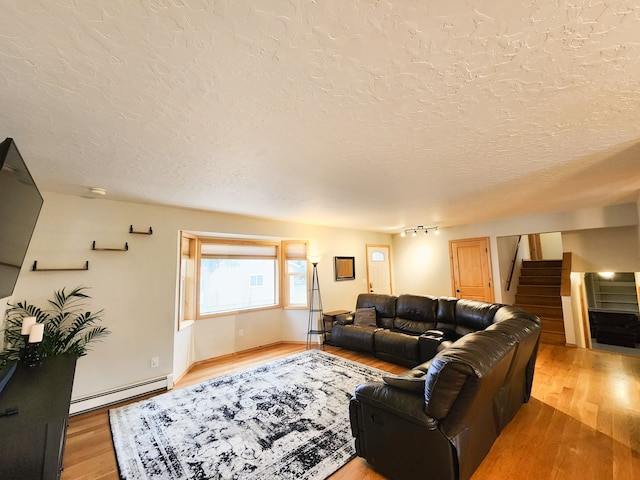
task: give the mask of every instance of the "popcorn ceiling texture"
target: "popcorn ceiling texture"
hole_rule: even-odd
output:
[[[304,1],[112,0],[101,2],[4,0],[0,22],[0,137],[13,136],[41,190],[83,195],[91,185],[107,188],[108,198],[175,205],[306,222],[394,232],[408,225],[453,225],[514,216],[637,201],[640,188],[640,1],[510,1]]]

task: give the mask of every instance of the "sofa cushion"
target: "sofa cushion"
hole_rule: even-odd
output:
[[[405,332],[409,334],[419,335],[425,333],[433,327],[436,323],[428,323],[399,317],[395,317],[393,324],[393,327],[395,330]]]
[[[376,309],[373,307],[369,307],[367,308],[362,308],[356,309],[354,320],[354,325],[366,327],[376,327]]]
[[[500,416],[500,430],[511,420],[522,404],[529,401],[535,365],[536,354],[541,328],[540,324],[525,318],[515,316],[511,318],[506,318],[488,327],[485,332],[500,332],[510,337],[516,341],[515,353],[505,383],[496,401],[496,408]]]
[[[428,371],[425,388],[425,395],[426,413],[434,418],[443,419],[449,414],[469,378],[480,379],[489,372],[496,363],[508,354],[512,357],[515,344],[515,341],[498,332],[487,332],[481,331],[467,334],[448,348],[440,352],[433,358]],[[503,375],[507,374],[506,368]],[[504,377],[500,381],[501,385]],[[506,367],[508,370],[509,362]]]
[[[541,325],[541,321],[538,317],[523,310],[521,308],[510,305],[504,305],[496,311],[492,323],[498,323],[504,320],[515,318],[521,318],[526,319],[531,322]]]
[[[331,331],[331,344],[340,347],[356,350],[360,350],[372,353],[374,352],[374,334],[378,327],[365,327],[353,325],[344,325],[334,324],[334,325]]]
[[[455,329],[455,308],[457,303],[459,299],[452,297],[438,297],[437,319],[437,323],[436,328],[444,328]]]
[[[396,316],[394,320],[394,328],[408,333],[417,334],[421,334],[434,327],[435,328],[438,302],[437,298],[428,296],[410,295],[407,294],[398,296],[396,304]]]
[[[418,336],[405,334],[405,333],[384,329],[380,329],[375,332],[374,341],[375,354],[379,358],[406,366],[411,367],[420,363],[420,353]]]
[[[375,307],[377,318],[377,323],[380,327],[387,328],[393,328],[393,321],[396,315],[396,301],[397,297],[392,295],[376,294],[371,294],[367,293],[358,295],[356,305],[356,309],[360,308]]]
[[[493,323],[493,319],[495,314],[501,305],[472,300],[462,299],[456,303],[455,311],[456,321],[456,330],[458,334],[465,335],[471,332],[483,330]]]

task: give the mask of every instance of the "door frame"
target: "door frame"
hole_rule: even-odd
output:
[[[389,291],[391,296],[393,293],[392,262],[391,263],[392,250],[390,244],[370,244],[365,244],[366,274],[366,289],[367,293],[370,293],[370,283],[369,257],[368,253],[369,247],[383,247],[387,248],[388,252],[387,258],[387,262],[389,273]]]

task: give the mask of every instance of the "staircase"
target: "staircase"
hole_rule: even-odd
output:
[[[545,343],[562,345],[566,343],[562,310],[562,305],[560,292],[562,265],[562,260],[523,260],[517,292],[515,305],[541,318],[542,324],[541,342]]]

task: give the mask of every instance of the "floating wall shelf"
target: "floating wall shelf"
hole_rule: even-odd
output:
[[[89,261],[86,261],[84,267],[70,268],[38,268],[37,261],[34,261],[32,268],[32,271],[40,271],[38,272],[47,271],[84,271],[89,270]]]
[[[132,234],[150,235],[154,234],[153,233],[152,227],[149,227],[148,231],[135,231],[133,227],[133,225],[130,225],[129,233]]]
[[[92,250],[99,251],[128,251],[128,243],[125,243],[125,244],[124,248],[114,248],[96,247],[96,243],[97,242],[93,241],[92,248]]]

